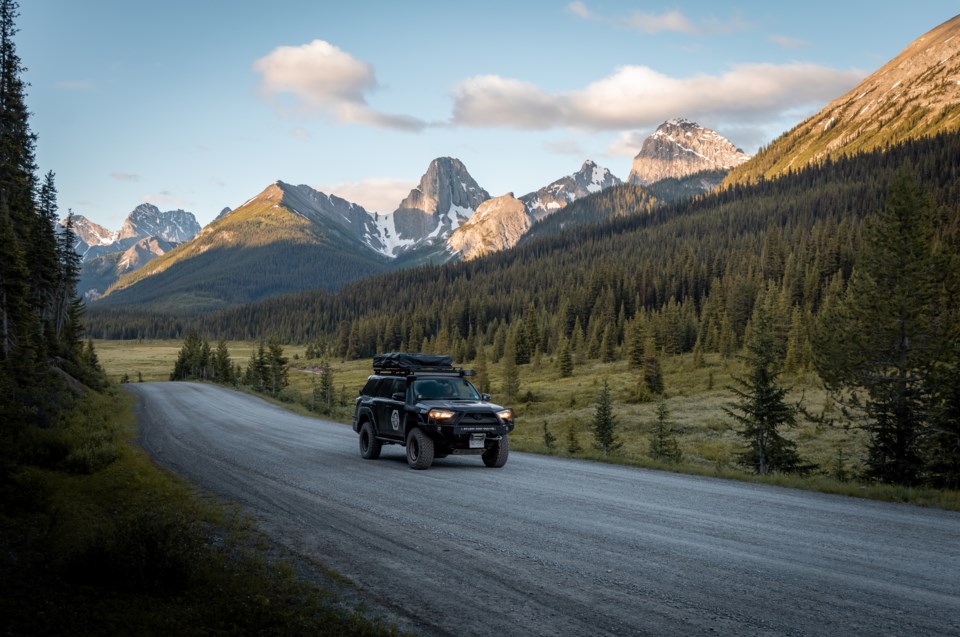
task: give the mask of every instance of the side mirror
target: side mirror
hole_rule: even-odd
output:
[[[481,397],[482,401],[490,401],[491,397],[490,394],[484,393],[480,395],[482,396]]]
[[[399,392],[397,392],[392,394],[392,399],[396,401],[404,401],[405,399],[405,393]]]

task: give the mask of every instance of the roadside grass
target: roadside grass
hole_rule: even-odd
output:
[[[16,440],[7,435],[2,442],[4,463],[0,475],[0,616],[4,634],[110,635],[115,634],[162,635],[396,635],[396,628],[372,621],[358,611],[342,608],[334,594],[298,575],[235,509],[198,493],[183,481],[155,466],[146,454],[131,442],[135,432],[132,395],[113,387],[103,394],[90,391],[78,398],[68,417],[51,428],[23,431]]]
[[[914,488],[858,482],[866,461],[867,437],[861,429],[826,424],[840,413],[813,373],[784,376],[783,383],[791,388],[787,399],[793,403],[801,402],[808,414],[825,417],[812,420],[800,416],[797,427],[783,433],[795,441],[802,458],[812,467],[807,477],[793,474],[754,475],[736,464],[744,445],[731,418],[723,411],[736,399],[730,388],[745,370],[739,359],[725,359],[715,354],[705,355],[702,366],[694,366],[692,354],[664,357],[661,362],[665,387],[664,400],[683,456],[679,463],[666,463],[649,457],[650,439],[656,419],[657,398],[643,400],[638,390],[639,374],[624,361],[609,363],[589,361],[576,365],[572,377],[561,378],[556,361],[546,356],[520,367],[520,391],[510,405],[516,413],[518,426],[511,436],[512,450],[575,457],[663,470],[811,490],[828,493],[960,510],[960,491]],[[319,413],[312,399],[319,375],[309,372],[320,364],[320,359],[306,360],[304,346],[285,346],[285,355],[290,358],[289,386],[275,402],[301,413],[349,424],[352,420],[353,401],[371,371],[370,360],[326,360],[333,371],[336,401],[329,413]],[[127,373],[134,380],[137,369],[149,369],[143,380],[167,380],[182,342],[165,341],[144,342],[98,341],[96,345],[101,362],[113,380]],[[624,443],[620,451],[606,458],[593,448],[592,420],[603,379],[608,381],[613,396],[618,438]],[[500,364],[487,365],[493,401],[502,403],[502,372]],[[244,366],[256,344],[249,342],[228,343],[233,361]],[[566,450],[571,429],[582,451],[572,454]],[[544,426],[553,438],[553,448],[546,447]]]

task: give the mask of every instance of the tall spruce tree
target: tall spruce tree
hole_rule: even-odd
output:
[[[885,208],[868,221],[862,246],[844,296],[821,316],[815,339],[815,365],[826,385],[853,414],[858,414],[870,436],[867,477],[898,484],[915,484],[923,480],[925,439],[931,434],[932,418],[937,409],[939,367],[948,363],[950,314],[941,301],[949,269],[937,245],[933,206],[916,178],[904,172],[891,184]]]
[[[592,425],[594,436],[594,447],[601,451],[605,456],[620,449],[623,444],[616,432],[616,417],[613,410],[613,402],[608,381],[605,379],[596,404],[595,413]]]
[[[787,391],[779,382],[783,357],[782,344],[773,325],[769,309],[763,303],[756,303],[744,357],[747,367],[746,376],[734,378],[738,386],[731,388],[739,400],[724,409],[741,427],[738,433],[747,441],[747,450],[740,455],[739,463],[762,475],[775,471],[786,472],[800,471],[803,467],[794,442],[781,435],[782,428],[796,426],[796,408],[787,404],[785,399]]]
[[[661,398],[656,409],[656,419],[650,437],[649,455],[656,460],[673,463],[679,463],[682,458],[682,455],[665,400]]]

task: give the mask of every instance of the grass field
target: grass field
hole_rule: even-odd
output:
[[[677,464],[664,464],[649,457],[650,438],[655,421],[656,401],[640,402],[637,397],[638,375],[625,361],[604,364],[592,360],[576,367],[571,378],[560,378],[556,363],[548,357],[520,367],[520,396],[510,404],[516,415],[517,427],[510,439],[513,450],[568,455],[568,441],[572,431],[580,446],[578,457],[691,473],[765,482],[837,493],[960,509],[960,493],[879,485],[866,485],[846,479],[860,473],[866,458],[866,439],[864,431],[800,419],[797,427],[783,433],[795,441],[802,459],[815,467],[806,479],[795,475],[754,476],[736,463],[744,444],[731,417],[723,410],[736,399],[730,388],[743,370],[737,359],[722,359],[716,355],[706,355],[703,366],[695,368],[691,354],[664,358],[662,362],[666,406],[684,458]],[[102,366],[114,381],[126,374],[134,382],[140,373],[144,381],[169,379],[181,341],[99,341],[95,343]],[[329,361],[339,404],[325,418],[347,423],[352,419],[353,401],[371,371],[371,360]],[[282,394],[283,402],[302,413],[307,413],[318,376],[311,372],[321,361],[304,359],[305,347],[287,346],[284,351],[290,359],[290,387]],[[591,425],[603,380],[610,384],[617,424],[617,435],[624,445],[618,453],[605,458],[594,449]],[[783,377],[784,384],[791,388],[788,400],[802,403],[807,413],[836,417],[838,411],[813,374]],[[227,343],[234,363],[245,365],[256,344],[249,342]],[[502,382],[500,365],[488,365],[493,402],[500,402]],[[547,447],[545,429],[553,439],[552,449]]]

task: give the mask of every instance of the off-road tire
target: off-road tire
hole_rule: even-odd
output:
[[[507,436],[503,435],[498,443],[485,451],[482,455],[482,459],[485,466],[492,468],[501,468],[506,464],[509,454],[509,445]]]
[[[430,467],[434,458],[434,441],[419,428],[415,428],[407,435],[406,446],[406,455],[409,466],[413,469],[420,470],[424,470]]]
[[[372,460],[378,459],[381,453],[382,448],[382,444],[376,437],[375,432],[371,423],[368,421],[363,424],[359,433],[359,445],[361,457],[365,459]]]

